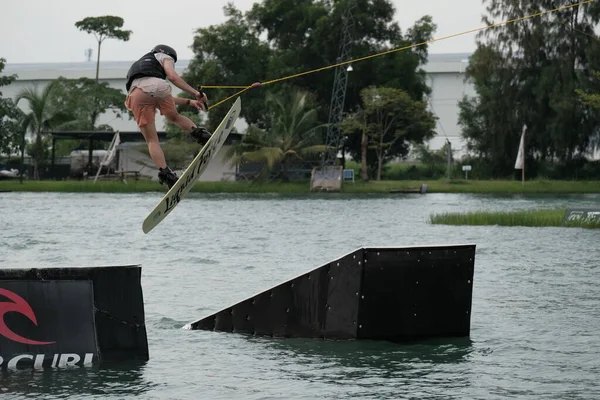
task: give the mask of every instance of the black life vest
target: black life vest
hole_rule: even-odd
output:
[[[149,52],[132,64],[127,74],[127,79],[126,88],[128,93],[134,80],[141,77],[155,77],[163,79],[166,79],[166,73],[160,62],[155,57],[153,52]]]

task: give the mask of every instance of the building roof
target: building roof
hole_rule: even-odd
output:
[[[46,80],[55,79],[61,76],[70,79],[75,79],[81,77],[95,78],[96,66],[96,61],[91,61],[87,62],[47,63],[11,63],[7,62],[4,69],[0,75],[7,75],[18,74],[17,80]],[[422,68],[429,73],[446,73],[463,71],[467,61],[471,53],[434,53],[428,55],[428,63]],[[124,79],[129,68],[133,61],[100,61],[100,79]],[[177,72],[181,74],[187,70],[190,60],[179,60],[176,65]]]

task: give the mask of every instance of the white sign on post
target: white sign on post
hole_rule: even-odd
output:
[[[469,180],[468,179],[468,171],[472,170],[470,165],[464,165],[463,164],[462,169],[465,173],[465,179]]]

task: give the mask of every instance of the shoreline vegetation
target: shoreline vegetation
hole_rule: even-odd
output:
[[[418,181],[393,181],[347,182],[343,184],[341,193],[345,195],[377,194],[384,195],[411,193],[418,195],[423,184],[427,185],[426,193],[452,193],[508,195],[531,194],[549,194],[562,195],[585,194],[600,194],[600,181],[561,181],[539,180],[526,181],[524,186],[520,181],[494,180],[429,180]],[[509,226],[532,227],[573,227],[599,229],[600,223],[588,223],[577,221],[566,223],[563,220],[566,208],[554,209],[529,210],[509,212],[492,212],[482,211],[466,213],[451,213],[431,214],[428,223],[436,225]],[[131,180],[126,183],[118,181],[100,181],[94,182],[90,180],[41,181],[25,180],[22,184],[17,180],[1,180],[0,185],[0,192],[41,192],[86,193],[166,193],[166,188],[155,181],[143,180]],[[270,182],[266,183],[236,182],[197,182],[190,193],[237,194],[263,194],[315,195],[322,192],[310,193],[310,183],[306,181],[286,183]]]
[[[600,229],[600,222],[571,221],[565,222],[564,217],[566,209],[561,208],[559,209],[548,209],[528,210],[508,212],[487,212],[483,211],[466,213],[449,213],[431,214],[429,221],[431,224],[454,225],[489,226],[508,226],[531,227],[574,227],[592,229]]]
[[[536,180],[526,181],[524,185],[519,181],[501,180],[445,180],[399,180],[395,181],[389,180],[362,182],[344,182],[341,193],[353,194],[419,193],[422,184],[427,184],[426,193],[464,193],[487,194],[595,194],[600,193],[600,181],[570,181]],[[17,180],[1,180],[0,185],[0,192],[39,192],[128,193],[161,192],[166,193],[166,188],[155,181],[143,180],[130,180],[126,183],[118,181],[90,181],[75,180],[53,181],[41,181],[25,180],[22,184]],[[295,194],[310,193],[310,182],[304,181],[286,183],[272,182],[255,183],[247,182],[197,182],[191,192],[198,193],[270,193]]]

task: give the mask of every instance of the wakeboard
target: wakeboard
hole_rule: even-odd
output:
[[[142,225],[142,230],[146,234],[153,229],[168,216],[192,188],[200,176],[202,175],[209,163],[219,151],[232,130],[241,110],[241,99],[238,97],[226,115],[210,138],[176,182],[169,190],[145,219]]]

